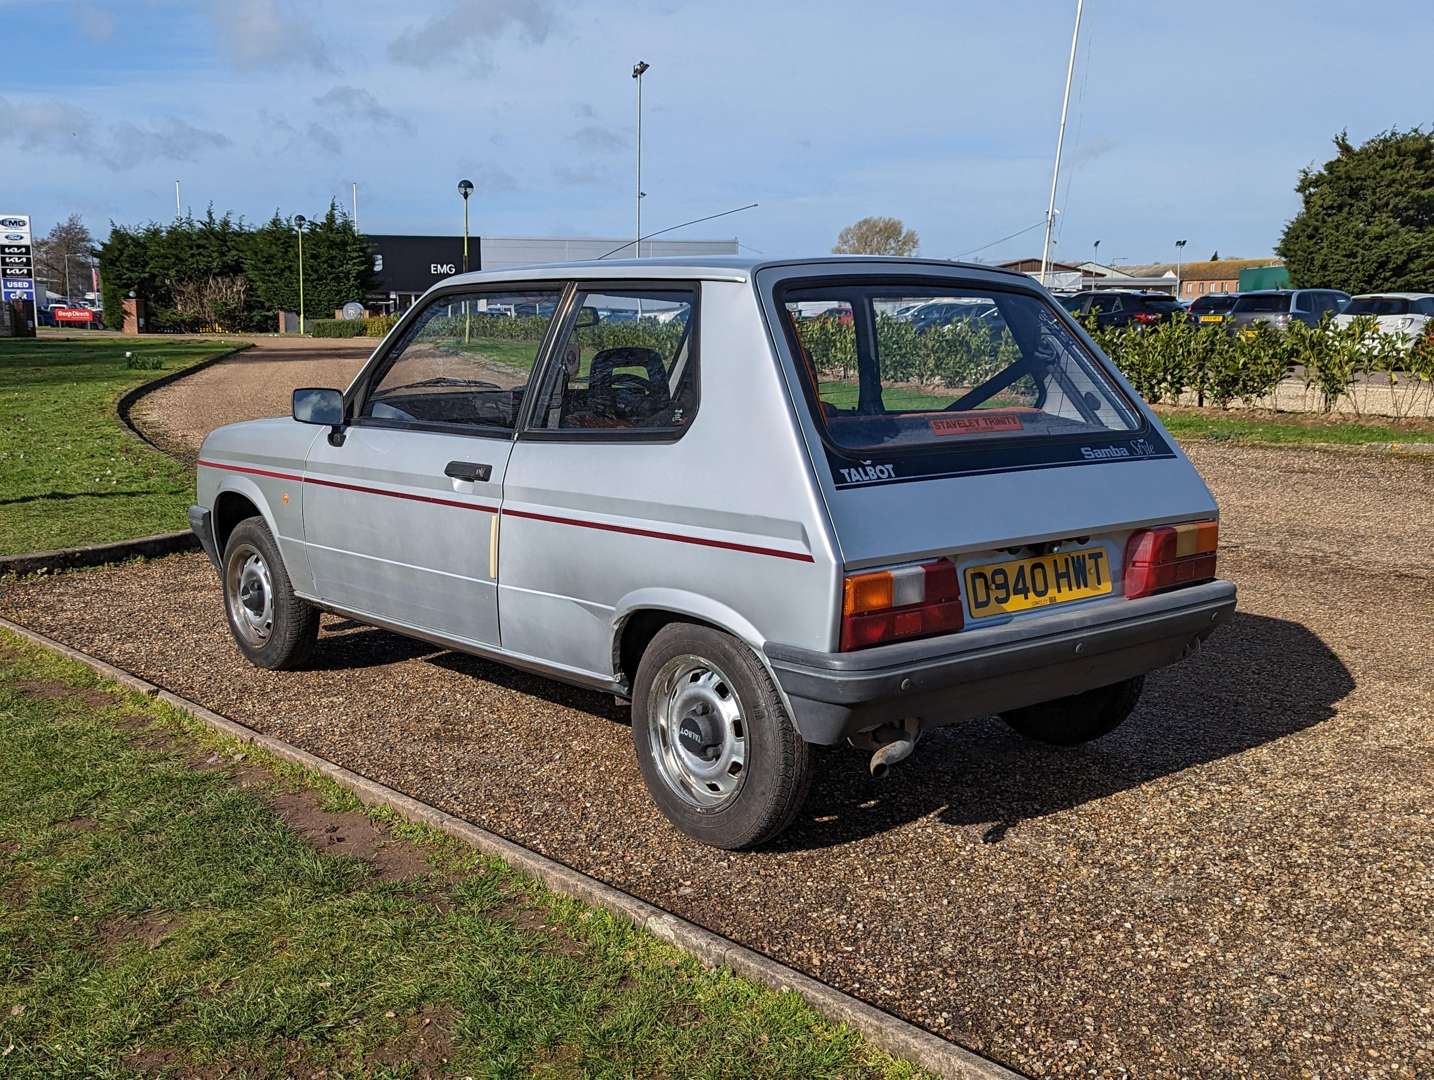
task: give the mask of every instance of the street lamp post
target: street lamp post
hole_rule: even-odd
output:
[[[641,200],[644,196],[641,178],[642,150],[642,76],[651,67],[646,61],[640,61],[632,68],[632,77],[636,83],[636,148],[634,257],[641,258],[640,244],[642,235],[641,218]]]
[[[469,198],[474,188],[472,182],[466,179],[461,179],[458,185],[458,190],[463,201],[463,238],[462,269],[464,273],[468,273],[469,263]],[[464,343],[469,344],[471,337],[471,319],[469,302],[465,296],[463,303],[465,319],[465,328]]]
[[[1186,245],[1187,241],[1183,239],[1175,241],[1175,246],[1177,255],[1176,266],[1176,298],[1179,299],[1181,295],[1181,270],[1183,254],[1183,249]]]
[[[304,287],[302,237],[304,228],[308,220],[302,215],[296,215],[294,222],[298,237],[299,303],[299,326],[301,337],[305,332]]]

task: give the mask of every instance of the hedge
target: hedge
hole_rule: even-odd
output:
[[[1198,403],[1226,408],[1236,401],[1249,405],[1269,396],[1294,367],[1301,368],[1305,387],[1319,392],[1323,409],[1328,413],[1346,395],[1357,412],[1360,404],[1350,392],[1373,376],[1386,376],[1391,384],[1412,386],[1415,392],[1434,392],[1434,328],[1412,344],[1402,335],[1380,331],[1374,318],[1361,315],[1343,327],[1328,317],[1315,328],[1296,321],[1283,330],[1262,323],[1233,332],[1222,324],[1195,325],[1179,321],[1150,328],[1087,328],[1146,401],[1173,402],[1193,393]]]
[[[1386,376],[1393,385],[1413,386],[1416,392],[1395,403],[1412,409],[1414,396],[1422,392],[1434,395],[1434,327],[1412,345],[1401,335],[1382,332],[1372,317],[1360,317],[1341,327],[1328,318],[1316,328],[1297,322],[1282,330],[1261,323],[1234,333],[1227,325],[1174,322],[1152,327],[1103,328],[1087,323],[1092,336],[1147,402],[1175,402],[1192,394],[1198,403],[1225,408],[1238,401],[1250,405],[1268,397],[1296,366],[1301,369],[1306,387],[1318,391],[1325,412],[1372,375]],[[975,386],[1018,359],[1019,352],[1009,332],[964,319],[918,334],[910,323],[880,314],[877,327],[884,381],[936,388]],[[819,316],[797,322],[804,346],[822,377],[846,381],[856,376],[855,334],[851,322]],[[1360,403],[1351,397],[1356,412]]]
[[[345,338],[363,336],[366,331],[365,320],[322,319],[306,320],[306,330],[310,336],[321,338]]]

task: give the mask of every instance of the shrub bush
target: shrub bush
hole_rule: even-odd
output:
[[[368,316],[362,320],[363,328],[363,336],[376,337],[384,337],[399,319],[395,313],[375,316]]]
[[[363,335],[365,331],[365,320],[322,319],[306,320],[306,329],[309,336],[323,338],[344,338],[357,337]]]

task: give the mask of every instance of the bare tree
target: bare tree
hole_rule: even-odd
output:
[[[65,221],[57,224],[35,246],[36,276],[42,280],[42,286],[58,292],[64,289],[66,281],[66,268],[68,264],[71,289],[76,296],[91,290],[90,264],[93,260],[93,240],[79,214],[72,213]]]
[[[841,254],[861,254],[907,256],[915,253],[919,245],[919,238],[916,232],[905,227],[902,221],[894,217],[868,216],[842,229],[832,251]]]

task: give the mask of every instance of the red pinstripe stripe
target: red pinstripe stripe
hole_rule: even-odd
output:
[[[497,513],[497,507],[485,504],[459,501],[327,480],[248,467],[224,464],[200,460],[200,466],[291,481],[305,484],[379,495],[411,501],[490,513]]]
[[[463,502],[319,479],[261,469],[199,460],[199,466],[363,493],[367,493],[419,502],[494,513],[515,517],[688,544],[786,559],[799,562],[814,563],[814,558],[810,554],[638,528],[580,519],[567,518],[528,511],[500,509],[488,505]]]
[[[808,554],[737,543],[669,533],[579,519],[565,518],[527,511],[502,509],[502,515],[543,521],[553,523],[632,535],[781,558],[808,563],[814,562],[814,558]]]

